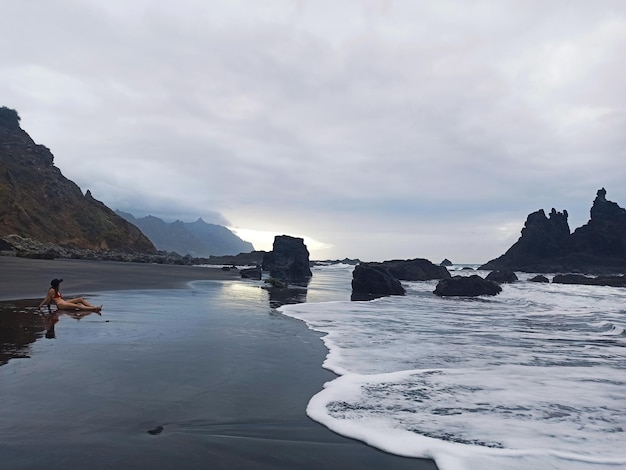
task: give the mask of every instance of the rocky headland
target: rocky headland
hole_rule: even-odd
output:
[[[567,220],[569,214],[565,210],[561,212],[552,209],[548,216],[541,210],[529,214],[519,240],[501,256],[483,265],[478,269],[491,270],[505,270],[544,273],[554,272],[600,274],[626,273],[626,210],[616,203],[606,199],[606,190],[603,188],[598,191],[592,206],[588,223],[571,233]]]
[[[136,227],[117,215],[102,203],[94,198],[89,190],[83,193],[77,185],[65,177],[54,164],[54,156],[47,147],[35,143],[19,124],[20,119],[17,111],[1,106],[0,111],[0,235],[6,243],[12,244],[6,237],[12,235],[70,249],[132,253],[156,254],[157,250],[147,237]]]
[[[130,214],[115,212],[93,197],[90,191],[83,192],[75,183],[63,176],[61,170],[54,165],[54,156],[47,147],[37,144],[20,126],[20,117],[15,110],[0,106],[0,254],[29,258],[49,259],[62,258],[115,261],[128,261],[167,264],[218,264],[221,260],[211,259],[213,255],[233,255],[228,264],[261,264],[264,253],[254,252],[252,244],[239,238],[225,227],[207,223],[200,219],[192,223],[177,222],[168,224],[155,217],[136,219]]]

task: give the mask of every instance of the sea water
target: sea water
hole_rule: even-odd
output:
[[[387,452],[404,456],[433,458],[441,470],[526,469],[626,469],[626,289],[597,286],[566,285],[529,282],[530,275],[522,274],[519,282],[504,285],[499,296],[470,299],[437,297],[432,293],[438,281],[404,282],[407,296],[393,296],[362,303],[336,299],[348,297],[353,266],[341,265],[315,268],[307,303],[281,306],[282,313],[303,320],[311,329],[325,333],[323,340],[329,351],[323,366],[339,374],[308,402],[307,415],[339,434],[358,439]],[[488,274],[474,271],[456,271],[457,275]]]

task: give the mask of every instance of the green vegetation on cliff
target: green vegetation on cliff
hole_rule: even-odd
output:
[[[85,195],[76,184],[64,177],[59,169],[53,164],[54,158],[48,147],[36,144],[19,125],[20,119],[17,111],[1,106],[0,111],[0,237],[13,234],[47,243],[99,250],[114,250],[130,252],[155,253],[156,249],[140,230],[116,214],[101,202],[94,199],[88,190]]]

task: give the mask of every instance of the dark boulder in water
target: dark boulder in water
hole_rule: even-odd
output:
[[[469,276],[455,276],[448,279],[441,280],[437,285],[433,294],[440,296],[453,296],[474,297],[482,295],[496,295],[503,290],[496,282],[486,280],[476,274]]]
[[[395,279],[410,281],[425,281],[429,280],[450,278],[451,276],[448,270],[443,266],[439,266],[426,259],[417,258],[409,260],[396,260],[384,261],[382,264]]]
[[[489,273],[484,279],[495,282],[500,284],[505,283],[511,283],[515,282],[519,280],[517,276],[513,271],[507,270],[496,270]]]
[[[448,267],[453,265],[453,264],[450,260],[446,258],[440,264],[440,266],[443,266]]]
[[[381,263],[361,263],[354,268],[353,275],[351,300],[371,300],[375,298],[393,295],[405,295],[405,290],[398,279],[391,275],[387,268]]]
[[[552,282],[558,284],[567,284],[590,285],[608,286],[615,287],[626,287],[626,276],[622,275],[620,276],[603,276],[591,277],[578,274],[559,274],[555,275]]]
[[[531,282],[545,283],[549,283],[550,282],[548,278],[545,276],[541,275],[537,275],[532,278],[528,280]]]

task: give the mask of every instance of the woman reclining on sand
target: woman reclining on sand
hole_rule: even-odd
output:
[[[59,290],[59,285],[64,279],[53,279],[51,282],[51,286],[48,291],[46,298],[39,304],[39,309],[46,303],[50,309],[50,304],[53,303],[61,310],[80,310],[100,313],[102,306],[94,306],[83,298],[82,297],[68,300],[64,300]]]

